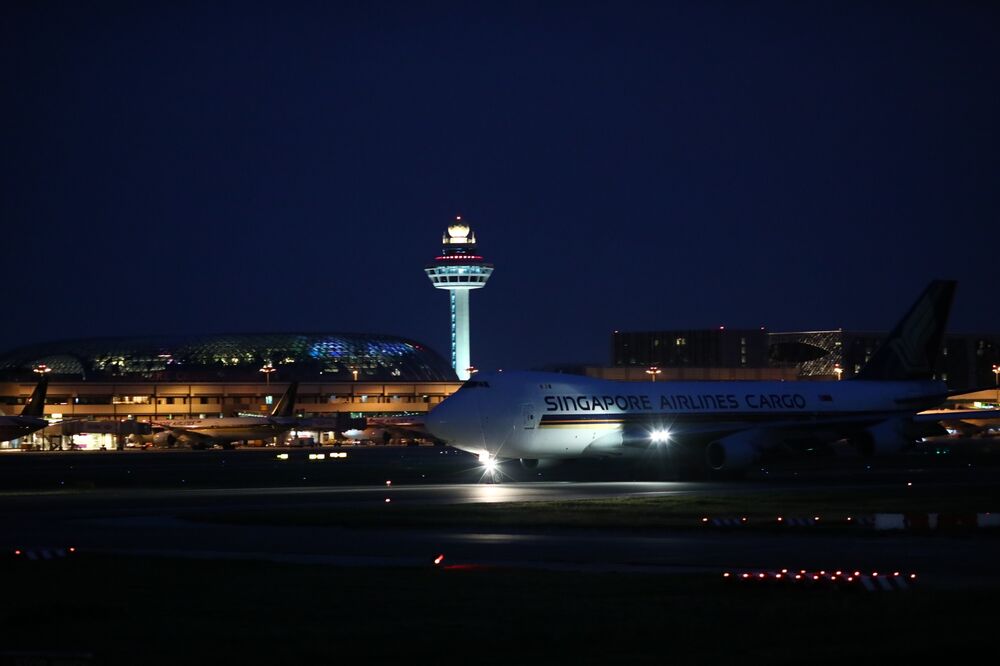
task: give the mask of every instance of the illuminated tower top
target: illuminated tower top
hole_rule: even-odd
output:
[[[475,370],[471,365],[470,354],[470,330],[469,297],[470,290],[483,287],[493,272],[493,265],[487,262],[477,252],[475,235],[459,216],[442,237],[442,253],[425,267],[425,272],[435,288],[449,290],[450,301],[451,361],[457,375],[462,380],[468,379]]]
[[[434,261],[426,266],[425,270],[434,287],[452,290],[460,289],[465,290],[483,287],[492,273],[493,265],[485,261],[483,257],[477,253],[475,234],[468,225],[462,222],[461,216],[457,216],[454,224],[450,225],[442,238],[442,248],[441,255],[436,257]]]

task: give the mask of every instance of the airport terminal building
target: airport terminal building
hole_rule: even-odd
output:
[[[784,380],[849,379],[859,372],[888,334],[884,331],[865,331],[837,330],[770,333],[764,329],[720,329],[614,332],[612,336],[612,366],[607,374],[608,378],[639,379],[652,368],[659,369],[658,379],[780,379]],[[953,390],[970,390],[995,384],[999,379],[994,371],[1000,362],[1000,334],[971,334],[951,333],[945,335],[937,362],[938,376]]]
[[[17,414],[43,373],[50,380],[44,415],[49,419],[70,421],[63,427],[55,425],[25,440],[1,443],[4,448],[119,448],[129,434],[148,432],[152,422],[181,418],[205,418],[266,414],[291,381],[299,382],[295,412],[303,417],[323,417],[324,430],[307,433],[319,444],[335,440],[341,431],[360,426],[366,417],[422,415],[462,385],[448,362],[422,343],[389,335],[342,333],[266,333],[172,337],[98,338],[50,342],[22,347],[0,355],[0,406],[6,414]]]

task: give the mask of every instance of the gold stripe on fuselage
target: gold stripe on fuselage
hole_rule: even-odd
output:
[[[605,420],[599,421],[586,421],[573,420],[569,421],[545,421],[540,424],[540,428],[550,428],[554,427],[563,428],[601,428],[610,429],[622,425],[624,421],[620,420],[609,421]]]

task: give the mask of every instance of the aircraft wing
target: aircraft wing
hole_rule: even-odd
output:
[[[941,427],[947,427],[950,423],[950,429],[960,431],[967,434],[981,432],[989,428],[1000,426],[1000,410],[974,409],[954,410],[932,410],[919,413],[912,417],[915,423],[937,423]]]
[[[912,417],[915,422],[936,422],[959,421],[967,422],[978,421],[1000,420],[1000,409],[989,410],[987,409],[973,409],[971,410],[929,410],[918,413]]]

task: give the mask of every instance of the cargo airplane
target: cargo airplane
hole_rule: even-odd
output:
[[[49,422],[43,417],[48,378],[43,377],[38,383],[19,415],[0,415],[0,441],[7,441],[23,437],[47,426]]]
[[[297,394],[298,382],[292,382],[267,417],[236,417],[189,419],[177,419],[166,421],[154,422],[153,425],[163,429],[151,436],[154,445],[172,447],[178,444],[189,445],[193,448],[204,449],[218,443],[227,449],[236,441],[259,440],[282,437],[292,430],[298,423],[294,416],[294,406]],[[150,436],[141,436],[144,440]]]
[[[639,461],[653,449],[666,451],[681,475],[740,476],[765,455],[774,452],[796,452],[846,439],[865,455],[900,453],[924,434],[944,434],[939,422],[969,414],[918,414],[941,403],[951,394],[943,381],[933,380],[933,363],[939,350],[955,288],[955,281],[938,280],[929,285],[856,377],[845,381],[722,381],[635,383],[542,372],[479,373],[429,413],[425,424],[431,434],[453,446],[476,454],[489,470],[498,461],[517,459],[527,468],[562,460],[598,457],[636,457]]]

